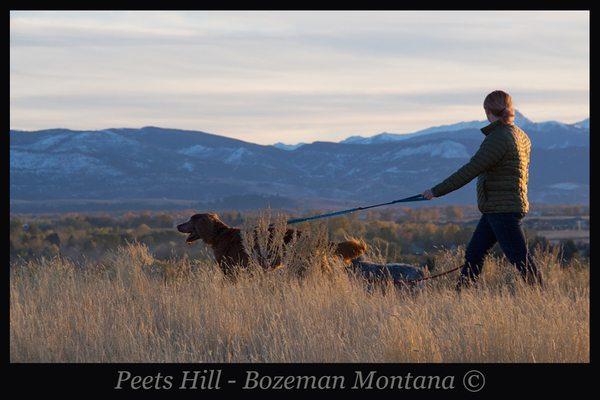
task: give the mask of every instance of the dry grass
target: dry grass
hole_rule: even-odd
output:
[[[258,269],[239,277],[236,284],[226,280],[214,265],[202,265],[183,259],[164,263],[155,260],[145,247],[137,244],[117,249],[100,262],[77,264],[61,258],[11,264],[10,289],[10,358],[12,362],[589,362],[589,265],[576,265],[560,268],[556,254],[538,254],[547,283],[545,290],[524,286],[504,260],[488,260],[480,287],[458,294],[453,291],[454,275],[437,279],[418,292],[399,291],[391,287],[369,293],[360,280],[347,276],[337,264],[334,273],[309,266],[322,255],[312,247],[322,239],[318,231],[307,240],[293,242],[291,255],[283,259],[293,267],[262,274]],[[447,269],[460,263],[462,254],[448,252],[435,261],[438,268]]]

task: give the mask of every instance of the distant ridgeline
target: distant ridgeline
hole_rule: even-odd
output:
[[[351,137],[339,143],[320,142],[298,145],[259,145],[209,133],[149,127],[138,129],[110,129],[95,131],[77,131],[57,129],[30,132],[10,130],[10,189],[11,211],[16,212],[38,209],[61,211],[83,211],[87,210],[184,208],[197,207],[214,209],[233,208],[283,208],[307,205],[306,200],[360,204],[392,200],[418,193],[442,180],[467,161],[479,146],[483,138],[479,128],[485,124],[482,120],[431,128],[410,134],[382,134],[369,137]],[[561,204],[589,204],[589,119],[573,124],[550,122],[535,123],[518,114],[517,122],[532,139],[532,167],[530,173],[530,200],[534,203]],[[475,202],[474,183],[465,188],[437,200],[435,204],[471,204]]]

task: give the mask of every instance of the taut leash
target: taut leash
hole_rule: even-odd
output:
[[[309,217],[290,219],[287,222],[287,224],[292,224],[309,221],[341,215],[373,208],[388,205],[404,202],[411,202],[427,200],[424,196],[420,194],[413,196],[384,203],[367,206],[359,207],[335,212],[327,213],[322,214]]]
[[[326,213],[309,217],[289,219],[286,224],[292,224],[337,216],[373,208],[405,202],[411,202],[428,200],[421,194],[412,196],[384,203],[374,204],[376,205],[365,206],[334,212]],[[433,279],[445,275],[463,268],[460,266],[443,272],[419,279],[411,280],[395,280],[394,284],[405,283],[414,283]]]

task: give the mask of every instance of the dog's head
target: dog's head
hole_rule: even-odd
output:
[[[187,243],[191,243],[199,239],[201,239],[207,243],[212,243],[214,238],[218,231],[218,229],[226,225],[219,219],[218,214],[210,213],[194,214],[187,222],[177,225],[177,230],[182,233],[187,233],[189,234],[186,240]]]
[[[341,256],[343,260],[346,265],[350,264],[353,260],[358,258],[362,256],[367,250],[367,246],[365,241],[361,239],[347,238],[347,241],[339,242],[337,245],[336,253]]]

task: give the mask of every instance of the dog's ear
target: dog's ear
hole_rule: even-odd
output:
[[[228,228],[228,225],[220,219],[220,217],[215,213],[207,213],[208,221],[211,221],[210,222],[212,226],[213,234],[223,229],[224,228]]]
[[[213,213],[207,213],[208,217],[212,220],[215,221],[220,221],[220,219],[218,215],[219,214]]]

